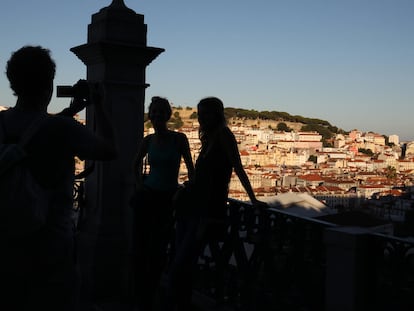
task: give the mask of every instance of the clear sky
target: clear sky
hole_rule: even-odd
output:
[[[124,0],[125,4],[139,14],[143,14],[148,28],[148,45],[167,49],[147,67],[147,81],[150,85],[146,92],[146,106],[152,95],[166,96],[176,106],[195,107],[198,101],[205,96],[219,96],[227,107],[286,112],[293,115],[323,119],[347,131],[356,129],[388,135],[397,134],[401,140],[414,140],[414,0],[173,0]],[[78,79],[86,77],[86,67],[69,49],[87,42],[87,26],[91,21],[91,15],[110,4],[112,0],[73,0],[67,1],[45,0],[2,0],[0,12],[0,65],[2,72],[0,80],[0,105],[12,106],[16,103],[4,73],[6,64],[11,52],[26,44],[41,45],[50,49],[57,64],[56,85],[75,83]],[[68,104],[67,100],[53,98],[49,112],[56,112]]]

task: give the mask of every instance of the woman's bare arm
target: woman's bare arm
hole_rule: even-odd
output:
[[[189,143],[187,137],[183,134],[182,133],[181,146],[181,153],[185,162],[188,173],[188,177],[189,181],[192,181],[194,176],[194,166],[193,161],[191,155]]]
[[[257,200],[247,175],[242,165],[240,155],[238,150],[237,143],[233,135],[229,129],[224,129],[219,135],[220,141],[225,151],[227,156],[231,163],[241,183],[248,195],[252,203],[254,204],[259,201]]]
[[[143,160],[146,155],[148,151],[148,142],[150,138],[150,134],[149,136],[144,137],[140,144],[138,148],[138,150],[134,159],[133,168],[133,170],[135,178],[136,186],[138,189],[142,187],[143,181],[143,177],[142,173],[143,169]]]

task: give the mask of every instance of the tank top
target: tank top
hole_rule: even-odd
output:
[[[181,155],[177,133],[171,132],[171,134],[167,142],[167,143],[161,145],[153,142],[154,137],[151,137],[149,141],[147,156],[148,156],[148,163],[150,167],[149,175],[145,178],[144,183],[145,186],[153,190],[160,191],[171,191],[176,189],[178,185],[178,175],[181,159]]]
[[[203,148],[196,162],[195,169],[195,183],[197,191],[199,195],[200,203],[200,215],[214,218],[223,219],[226,213],[226,207],[228,195],[229,184],[232,172],[232,165],[221,145],[220,140],[214,140],[208,148]],[[229,131],[225,135],[232,134],[226,126],[222,131]]]

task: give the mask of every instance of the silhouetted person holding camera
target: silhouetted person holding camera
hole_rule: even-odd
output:
[[[255,208],[267,207],[266,203],[257,200],[246,173],[243,168],[236,140],[233,134],[227,126],[222,101],[215,97],[208,97],[201,100],[198,105],[199,135],[202,146],[195,165],[195,176],[193,182],[188,184],[184,198],[177,197],[176,206],[177,214],[176,235],[176,255],[170,268],[167,295],[167,309],[180,311],[191,310],[192,278],[192,272],[199,256],[208,242],[215,241],[222,241],[226,234],[227,227],[226,222],[228,192],[230,179],[234,169]]]
[[[6,72],[12,90],[17,97],[17,101],[14,107],[0,113],[0,141],[10,143],[17,142],[27,128],[39,119],[43,119],[38,129],[27,144],[25,149],[28,156],[25,163],[41,186],[49,192],[47,221],[43,227],[29,235],[18,237],[1,237],[2,253],[0,260],[1,277],[4,285],[0,295],[0,310],[74,310],[76,299],[77,273],[74,248],[73,197],[74,167],[74,157],[95,160],[110,160],[115,158],[117,154],[112,126],[103,108],[103,94],[101,88],[91,88],[87,98],[73,98],[72,107],[76,106],[75,110],[56,115],[47,114],[47,110],[53,91],[56,65],[50,55],[50,51],[40,46],[24,46],[13,53],[7,63]],[[93,104],[99,136],[72,118],[66,116],[71,116],[89,103]]]
[[[170,105],[167,99],[160,97],[153,97],[149,106],[148,116],[154,128],[155,132],[144,137],[137,153],[134,168],[136,179],[137,191],[133,200],[135,226],[134,235],[136,251],[135,266],[136,275],[135,279],[137,303],[140,311],[154,310],[154,299],[159,288],[162,273],[167,261],[167,247],[171,239],[173,231],[173,217],[172,198],[178,188],[178,177],[181,159],[185,161],[190,181],[192,178],[194,169],[187,137],[182,133],[169,130],[167,124],[172,112]]]

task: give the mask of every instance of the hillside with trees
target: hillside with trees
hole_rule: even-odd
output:
[[[289,131],[293,130],[300,131],[315,131],[322,135],[324,145],[329,147],[330,141],[336,133],[347,134],[344,130],[330,124],[328,121],[314,118],[309,118],[297,115],[291,115],[287,112],[269,111],[262,111],[250,110],[238,108],[226,107],[224,112],[229,123],[234,125],[239,124],[255,127],[264,126],[280,131]],[[177,107],[173,107],[173,113],[169,123],[170,127],[174,129],[178,129],[188,122],[194,122],[197,118],[197,113],[196,108],[179,106]],[[148,121],[148,118],[145,114],[145,120]],[[147,127],[152,125],[147,122]]]

